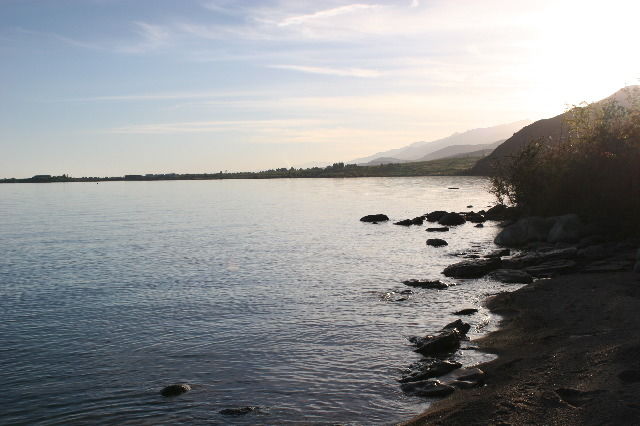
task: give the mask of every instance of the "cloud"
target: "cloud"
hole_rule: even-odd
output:
[[[368,10],[381,7],[379,5],[359,4],[351,4],[330,9],[323,10],[307,14],[288,17],[280,21],[277,25],[281,27],[304,24],[310,22],[347,14],[364,10]]]
[[[375,70],[358,68],[339,68],[319,67],[311,66],[289,65],[270,65],[267,67],[272,68],[297,71],[307,73],[329,75],[354,77],[365,78],[373,78],[382,76],[383,73]]]

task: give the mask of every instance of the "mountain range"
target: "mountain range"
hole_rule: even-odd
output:
[[[493,149],[523,127],[531,122],[527,120],[526,120],[491,127],[474,129],[460,133],[455,133],[450,136],[433,141],[426,142],[424,141],[416,142],[404,147],[381,152],[351,161],[349,163],[372,165],[381,164],[426,161],[462,155],[472,152],[486,152]]]

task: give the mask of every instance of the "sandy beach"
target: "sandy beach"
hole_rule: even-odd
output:
[[[640,341],[640,274],[629,272],[593,274],[575,274],[537,281],[514,292],[501,294],[489,299],[486,304],[493,312],[503,317],[501,328],[477,341],[481,350],[497,354],[497,359],[480,367],[486,374],[486,385],[480,388],[458,391],[431,406],[429,410],[403,425],[522,425],[526,424],[565,425],[623,425],[640,424]]]

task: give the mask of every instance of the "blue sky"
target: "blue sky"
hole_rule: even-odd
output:
[[[627,84],[637,84],[640,73],[636,22],[640,9],[636,1],[515,1],[437,0],[378,1],[84,0],[0,0],[0,177],[21,177],[43,173],[100,176],[130,173],[205,172],[299,166],[315,162],[345,161],[420,140],[431,140],[459,131],[525,119],[539,119],[560,113],[568,104],[601,99]]]

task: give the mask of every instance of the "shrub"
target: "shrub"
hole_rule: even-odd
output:
[[[637,86],[626,90],[623,100],[612,98],[601,102],[573,107],[564,114],[565,131],[560,139],[553,141],[537,140],[530,143],[516,155],[497,165],[497,173],[491,180],[492,191],[500,201],[516,205],[526,214],[539,215],[553,215],[576,213],[587,220],[610,223],[622,230],[640,233],[640,90]]]

